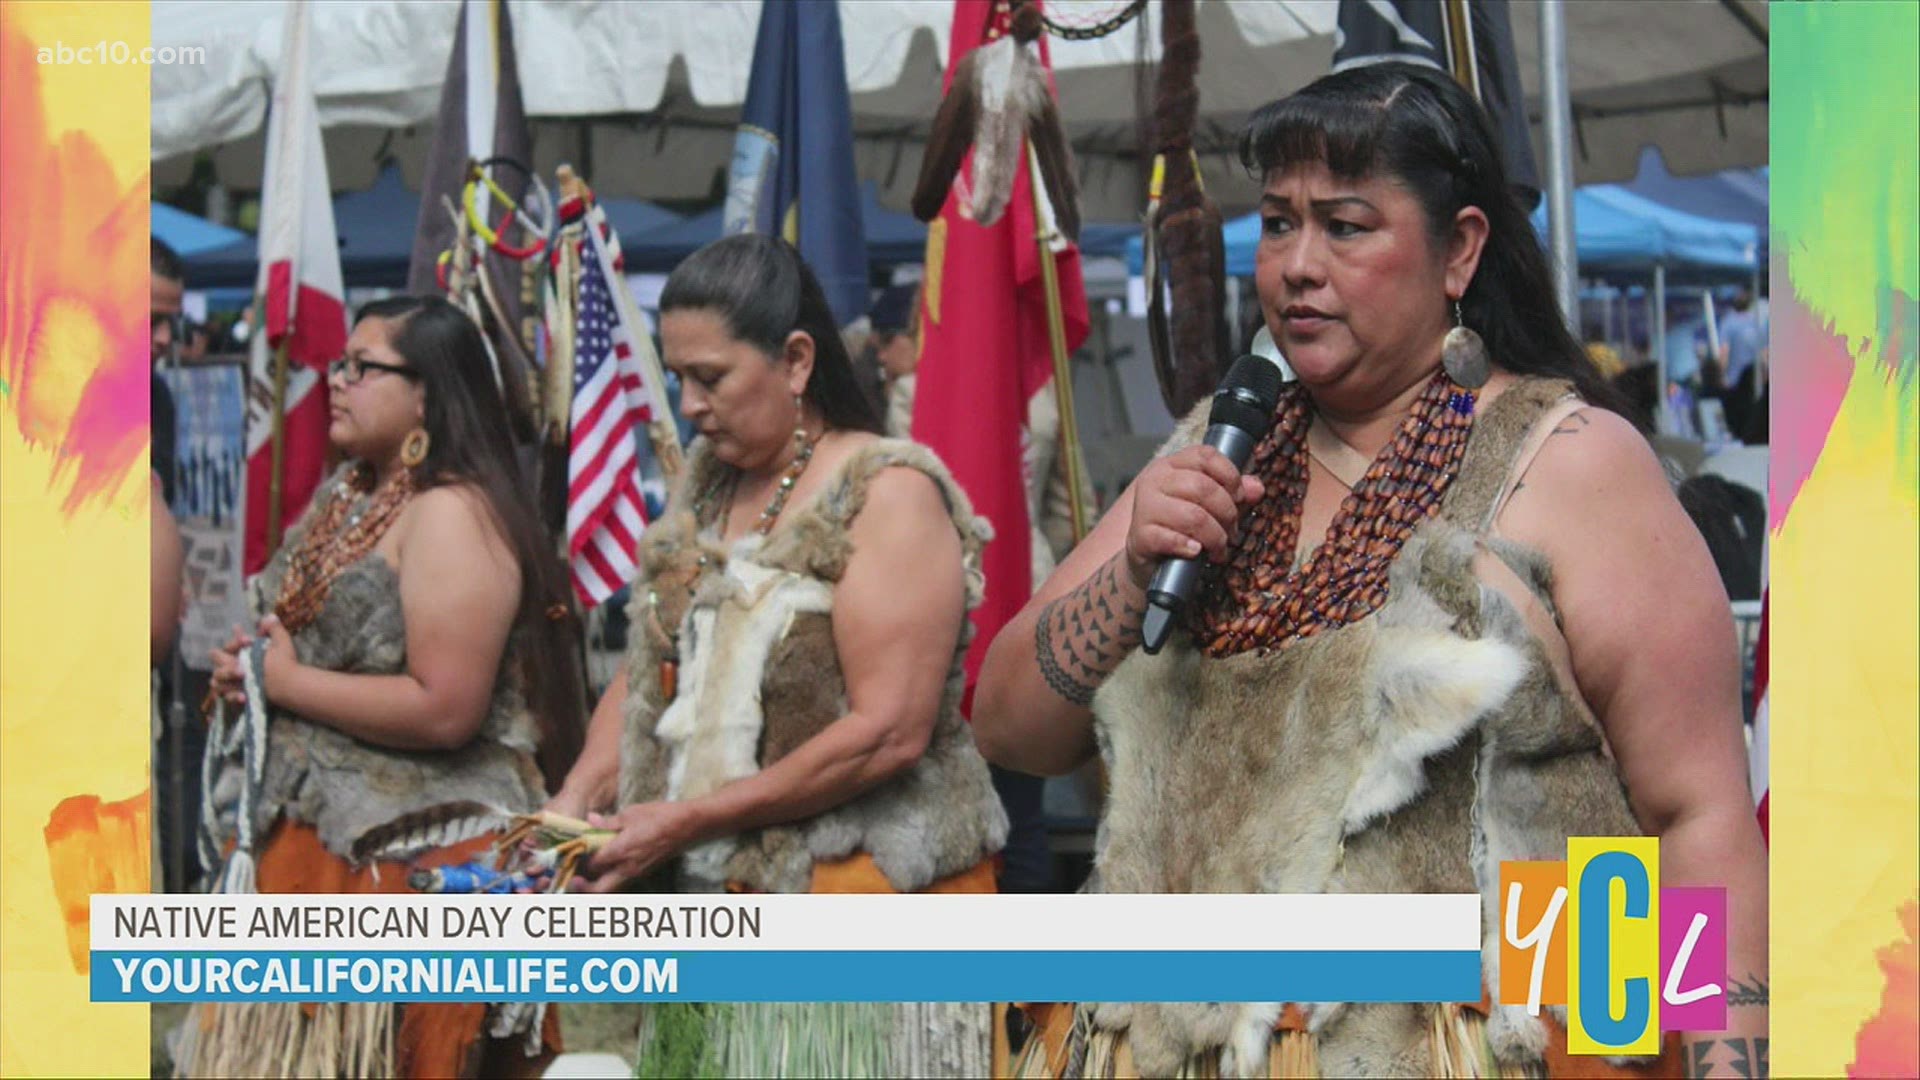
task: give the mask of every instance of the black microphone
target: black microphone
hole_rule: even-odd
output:
[[[1244,469],[1255,447],[1270,429],[1283,380],[1280,368],[1270,360],[1255,355],[1244,355],[1235,362],[1215,394],[1203,443],[1228,457],[1238,471]],[[1142,624],[1142,647],[1147,654],[1157,654],[1166,642],[1176,616],[1190,600],[1201,575],[1202,563],[1198,557],[1164,560],[1147,588],[1148,607]]]

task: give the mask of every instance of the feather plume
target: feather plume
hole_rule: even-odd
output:
[[[1077,243],[1081,224],[1076,173],[1070,145],[1064,130],[1056,104],[1050,95],[1046,95],[1028,133],[1038,166],[1060,230],[1068,239]]]
[[[979,49],[965,55],[955,70],[950,89],[938,108],[931,126],[928,143],[911,202],[912,212],[922,222],[931,222],[939,215],[973,140],[979,106],[978,91],[974,71],[978,65]]]
[[[982,57],[976,67],[979,106],[974,136],[969,207],[973,220],[985,227],[996,223],[1010,201],[1018,169],[1025,165],[1022,159],[1028,107],[1034,96],[1033,79],[1038,63],[1022,64],[1028,54],[1011,37],[1004,37],[975,51]],[[1038,87],[1044,98],[1044,80]]]
[[[373,861],[406,859],[425,851],[453,845],[506,827],[515,817],[514,812],[489,804],[468,800],[439,804],[401,817],[365,832],[353,842],[350,854],[354,863],[363,864]]]
[[[912,201],[913,212],[922,222],[937,218],[950,191],[957,190],[972,220],[986,227],[996,223],[1012,200],[1016,175],[1026,166],[1025,149],[1030,139],[1058,226],[1069,239],[1077,239],[1080,221],[1072,155],[1043,67],[1034,48],[1017,36],[1004,36],[967,54],[955,70],[951,86],[935,115]],[[961,182],[961,168],[969,148],[974,152],[970,184]]]

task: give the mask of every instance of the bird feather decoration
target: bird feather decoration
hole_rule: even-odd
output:
[[[370,862],[407,859],[426,851],[450,846],[509,827],[516,817],[516,813],[501,807],[473,800],[463,800],[434,805],[405,815],[364,832],[352,844],[350,852],[353,862],[360,865]]]
[[[1029,140],[1058,225],[1069,240],[1077,239],[1080,223],[1073,158],[1044,67],[1033,44],[1041,28],[1037,5],[1020,0],[1014,6],[1010,34],[970,51],[955,69],[951,85],[935,115],[912,200],[914,216],[928,223],[938,216],[950,192],[960,198],[963,213],[982,226],[995,225],[1011,202],[1019,170],[1026,168],[1025,148]],[[971,183],[962,175],[962,167],[969,149],[974,152]]]

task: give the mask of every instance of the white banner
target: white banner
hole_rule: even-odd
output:
[[[377,949],[476,951],[603,951],[611,948],[722,951],[1232,951],[1475,951],[1481,946],[1481,903],[1478,895],[778,895],[716,898],[654,895],[372,896],[280,894],[243,896],[95,895],[91,907],[91,949],[98,951]]]

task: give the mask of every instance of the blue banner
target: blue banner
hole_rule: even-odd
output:
[[[769,2],[763,5],[740,127],[737,133],[725,213],[724,234],[750,231],[780,236],[795,244],[821,284],[838,323],[843,327],[867,312],[870,298],[868,266],[853,153],[852,126],[838,3]]]
[[[1241,951],[555,951],[509,952],[335,950],[313,951],[92,951],[91,1000],[100,1002],[234,1001],[624,1001],[669,1000],[731,1002],[812,1001],[1326,1001],[1373,1002],[1479,1001],[1482,990],[1479,951],[1353,950]]]

